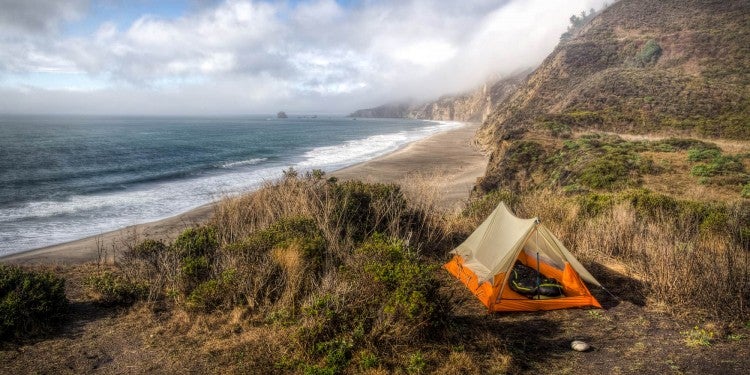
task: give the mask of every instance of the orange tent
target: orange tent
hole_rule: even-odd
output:
[[[602,307],[590,293],[583,280],[601,287],[601,285],[547,228],[536,219],[522,219],[513,215],[502,201],[493,212],[464,242],[451,252],[455,256],[443,266],[454,276],[464,283],[490,311],[525,311],[548,310],[578,307]],[[539,271],[547,277],[555,278],[563,286],[564,296],[550,299],[531,299],[515,292],[509,286],[509,277],[516,260]]]

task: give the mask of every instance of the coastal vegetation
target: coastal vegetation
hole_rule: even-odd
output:
[[[187,228],[172,240],[128,238],[116,261],[34,272],[5,266],[0,269],[1,308],[9,312],[2,332],[5,346],[54,332],[40,314],[56,315],[59,329],[68,333],[23,348],[40,353],[66,353],[40,363],[11,349],[0,353],[10,371],[53,372],[62,368],[88,372],[113,361],[114,352],[126,359],[110,372],[144,372],[364,374],[639,373],[741,373],[749,367],[750,303],[750,152],[748,123],[747,6],[739,2],[623,0],[591,17],[594,12],[570,19],[575,26],[546,61],[489,115],[478,136],[490,155],[485,175],[479,179],[470,197],[455,210],[440,208],[432,181],[411,175],[401,184],[338,180],[318,170],[303,173],[290,169],[252,194],[226,198],[217,204],[211,221]],[[488,314],[470,292],[441,268],[453,250],[503,201],[520,217],[538,217],[609,291],[591,288],[604,310],[565,310],[523,314]],[[568,347],[573,339],[592,342],[593,351],[574,354]],[[72,342],[90,361],[74,364],[67,356]],[[92,328],[82,333],[77,330],[83,319]]]
[[[505,187],[474,196],[461,211],[440,210],[428,186],[339,181],[319,171],[303,174],[288,169],[284,178],[248,195],[225,199],[217,205],[213,221],[187,229],[171,242],[132,238],[117,264],[77,267],[67,274],[78,303],[91,303],[95,311],[112,311],[112,325],[133,320],[151,322],[146,339],[155,350],[164,350],[154,335],[171,344],[171,358],[196,371],[210,371],[323,374],[354,373],[511,373],[544,369],[550,362],[529,360],[523,353],[550,351],[547,335],[559,319],[588,324],[627,343],[635,333],[612,333],[619,327],[644,324],[642,318],[663,323],[679,316],[685,322],[676,326],[675,344],[691,349],[698,333],[705,332],[707,345],[741,345],[748,328],[748,246],[750,214],[746,200],[727,203],[689,200],[648,190],[637,176],[618,177],[612,184],[593,189],[577,176],[568,180],[581,186],[573,190],[543,183],[518,189]],[[539,216],[617,298],[592,290],[605,307],[626,306],[609,312],[556,311],[536,323],[522,316],[489,316],[473,297],[440,268],[450,250],[467,236],[503,200],[521,217]],[[632,145],[613,140],[614,161],[626,163],[642,150],[714,149],[711,144],[693,140],[675,139]],[[518,162],[547,163],[555,154],[538,145],[519,147]],[[570,152],[601,138],[586,136],[562,150]],[[530,336],[535,337],[519,352],[518,345]],[[62,321],[63,328],[70,323],[71,315]]]
[[[43,271],[29,271],[17,267],[0,264],[0,339],[6,339],[50,333],[65,316],[68,306],[68,300],[65,294],[65,281],[51,272]]]

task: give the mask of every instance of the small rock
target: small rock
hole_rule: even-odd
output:
[[[583,352],[588,351],[591,347],[589,344],[583,341],[577,340],[575,340],[571,342],[571,348],[576,351]]]

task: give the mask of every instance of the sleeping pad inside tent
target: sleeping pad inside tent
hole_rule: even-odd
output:
[[[460,245],[451,252],[455,256],[443,266],[454,276],[464,283],[490,311],[525,311],[548,310],[578,307],[601,307],[583,282],[583,280],[597,286],[602,286],[547,228],[536,219],[522,219],[513,215],[502,201],[488,218]],[[558,297],[543,297],[539,294],[528,296],[515,291],[510,286],[514,265],[518,262],[540,272],[540,283],[543,278],[552,279],[562,286],[563,295]]]

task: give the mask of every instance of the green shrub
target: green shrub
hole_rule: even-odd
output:
[[[210,311],[222,305],[234,305],[237,299],[235,284],[236,282],[236,271],[232,269],[224,271],[217,279],[212,279],[204,282],[196,286],[187,298],[187,304],[188,308],[197,310]]]
[[[325,367],[333,371],[333,373],[337,373],[345,368],[351,359],[351,355],[353,344],[347,340],[339,339],[329,341],[315,344],[315,352],[320,355],[323,355],[325,359]]]
[[[691,169],[691,173],[693,176],[704,177],[711,177],[721,175],[725,175],[733,173],[740,173],[744,172],[744,167],[740,160],[736,157],[719,155],[714,157],[706,164],[698,164]]]
[[[364,268],[365,272],[371,276],[375,282],[384,286],[384,311],[389,314],[410,320],[428,322],[437,308],[433,299],[437,294],[436,284],[433,276],[434,268],[420,262],[416,254],[401,241],[376,234],[370,238],[356,251],[369,259]]]
[[[547,154],[543,146],[537,142],[525,140],[520,140],[511,143],[509,147],[501,154],[496,178],[501,186],[508,186],[515,190],[519,189],[520,183],[530,180],[533,172],[544,169]],[[497,184],[490,189],[491,190],[497,189]],[[484,185],[483,188],[487,189],[488,185]],[[498,157],[493,155],[492,158]]]
[[[280,219],[265,229],[253,233],[243,240],[227,246],[227,251],[231,253],[258,254],[266,253],[275,248],[286,247],[293,243],[297,245],[308,262],[312,262],[319,263],[324,255],[326,248],[326,243],[322,233],[315,221],[309,218],[301,217],[289,217]]]
[[[741,191],[741,196],[744,198],[750,198],[750,182],[748,182],[748,183],[744,185]]]
[[[593,111],[583,110],[577,110],[575,111],[567,112],[560,118],[565,122],[572,125],[584,127],[596,126],[602,124],[604,120],[601,114]]]
[[[160,270],[159,258],[169,249],[167,245],[161,241],[150,239],[148,239],[138,244],[131,250],[125,254],[126,258],[135,259],[139,259],[146,262],[153,270]]]
[[[189,294],[196,286],[208,278],[211,271],[211,267],[207,257],[203,256],[187,256],[182,259],[180,265],[180,272],[179,274],[182,291]]]
[[[642,173],[656,173],[658,169],[650,158],[642,157],[639,152],[647,150],[647,145],[641,142],[627,142],[615,136],[592,133],[583,135],[577,139],[564,142],[563,147],[555,152],[546,162],[549,175],[554,176],[551,180],[560,185],[565,186],[610,190],[639,186],[641,182],[640,177]]]
[[[643,66],[654,64],[659,58],[661,56],[662,50],[659,44],[654,40],[650,38],[643,46],[636,56],[637,61]]]
[[[671,197],[663,194],[657,194],[645,189],[640,189],[626,193],[626,199],[630,200],[631,204],[636,210],[640,217],[649,217],[653,218],[660,214],[672,215],[677,213],[677,210],[679,206],[678,201]]]
[[[366,183],[359,181],[346,181],[333,187],[333,201],[336,205],[335,217],[339,217],[341,221],[342,237],[349,237],[358,242],[362,241],[368,234],[375,232],[383,232],[387,230],[386,224],[393,220],[400,220],[400,218],[384,218],[389,214],[405,212],[406,200],[399,186],[394,184]]]
[[[98,295],[97,301],[104,305],[116,305],[125,306],[130,305],[139,300],[145,299],[148,295],[149,289],[145,283],[133,282],[120,275],[117,275],[111,272],[104,272],[97,275],[92,275],[85,280],[85,284],[94,292]]]
[[[506,159],[515,167],[524,168],[544,159],[545,153],[544,148],[537,142],[524,140],[516,142],[511,145],[506,153]]]
[[[167,246],[164,242],[156,240],[151,239],[147,239],[136,245],[133,249],[133,255],[140,258],[146,259],[150,259],[155,257],[167,250]]]
[[[218,242],[215,228],[208,226],[202,226],[184,230],[173,243],[172,248],[181,257],[196,257],[211,256],[218,246]]]
[[[364,350],[359,353],[358,360],[358,365],[360,370],[364,371],[375,368],[379,365],[379,361],[376,354],[368,350]]]
[[[662,148],[668,148],[676,150],[692,150],[690,149],[699,150],[713,150],[720,151],[719,146],[713,143],[705,142],[690,138],[669,138],[656,141],[650,143],[651,147],[655,149]]]
[[[569,125],[555,121],[545,121],[537,125],[541,128],[547,131],[553,137],[566,139],[572,137],[572,131]]]
[[[18,337],[48,332],[61,321],[68,309],[68,302],[65,292],[65,280],[47,272],[25,271],[18,267],[0,264],[0,339]]]
[[[611,189],[617,187],[623,186],[628,182],[634,162],[626,155],[609,155],[594,159],[585,165],[579,173],[578,181],[584,185],[596,189]]]
[[[611,194],[587,193],[589,194],[582,195],[578,197],[578,202],[580,209],[580,213],[589,217],[593,217],[598,215],[613,206],[616,202],[614,198]]]
[[[713,148],[699,148],[693,147],[688,150],[688,161],[693,162],[713,160],[721,155],[721,151],[717,149]]]
[[[726,233],[727,229],[728,229],[729,219],[725,210],[717,207],[715,207],[707,212],[705,216],[701,221],[700,225],[700,229],[701,233],[707,234],[714,233]]]
[[[423,355],[419,350],[417,352],[410,354],[408,364],[406,370],[408,374],[424,374],[426,366],[426,362]]]

